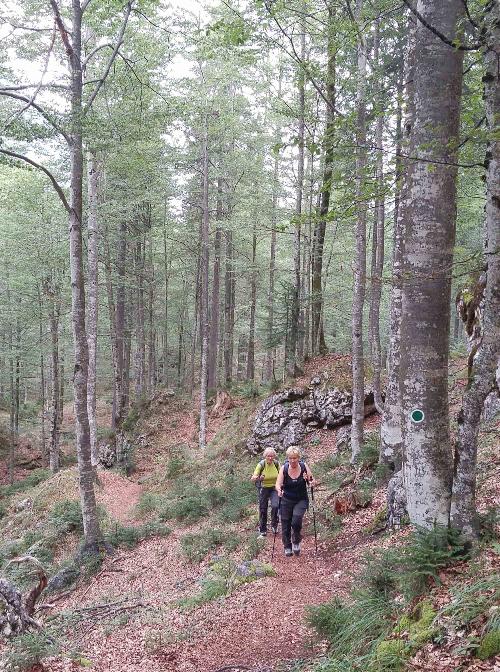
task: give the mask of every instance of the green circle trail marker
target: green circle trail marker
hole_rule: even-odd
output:
[[[416,423],[420,423],[424,420],[425,416],[424,412],[420,409],[414,409],[413,411],[412,409],[410,416],[412,421]]]

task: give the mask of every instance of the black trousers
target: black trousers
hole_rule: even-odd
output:
[[[262,534],[267,531],[268,508],[269,500],[271,503],[271,527],[278,527],[278,513],[279,499],[278,494],[275,488],[261,487],[259,493],[259,529]]]
[[[308,499],[303,499],[297,502],[294,502],[282,496],[281,503],[281,511],[282,539],[284,548],[291,548],[292,542],[297,545],[302,539],[302,526],[304,514],[308,508]]]

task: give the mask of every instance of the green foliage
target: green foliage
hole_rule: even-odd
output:
[[[136,527],[125,526],[116,523],[112,531],[106,535],[107,541],[116,547],[134,548],[138,544],[141,539],[140,529]]]
[[[476,656],[481,660],[485,660],[495,655],[500,654],[500,629],[495,629],[487,633],[483,638],[476,652]]]
[[[129,412],[122,424],[122,429],[126,432],[132,432],[140,418],[140,409],[138,405],[133,405]]]
[[[49,635],[42,631],[40,632],[29,632],[15,637],[10,643],[3,657],[3,661],[5,665],[5,669],[11,672],[28,672],[36,665],[40,664],[44,658],[57,654],[58,647]]]
[[[222,544],[225,536],[223,530],[217,529],[210,529],[206,531],[198,533],[190,533],[183,536],[181,540],[181,550],[190,562],[201,562],[205,557],[209,551],[213,550]]]
[[[463,587],[451,588],[452,597],[451,601],[440,611],[440,616],[446,619],[450,619],[456,628],[462,628],[467,626],[480,616],[488,611],[489,608],[497,604],[500,600],[500,577],[496,575],[492,575],[478,580],[471,584]]]
[[[366,468],[371,468],[379,461],[380,442],[378,432],[366,433],[364,440],[362,449],[358,457],[358,463],[359,463]]]
[[[83,520],[81,506],[80,502],[76,500],[62,500],[54,505],[51,510],[49,516],[49,521],[58,533],[75,532],[83,533]]]
[[[410,655],[410,649],[402,640],[396,639],[391,640],[383,640],[378,643],[369,669],[378,672],[399,672],[405,668],[405,664]]]
[[[257,558],[263,549],[265,545],[265,540],[254,534],[250,536],[250,537],[246,545],[244,553],[244,559],[251,560]]]
[[[404,615],[400,620],[398,624],[398,631],[407,633],[410,644],[413,648],[418,648],[423,644],[433,639],[438,634],[438,628],[433,626],[437,613],[429,600],[424,600],[417,605],[417,607],[411,615]]]
[[[5,503],[4,502],[0,502],[0,520],[6,516],[8,509]]]

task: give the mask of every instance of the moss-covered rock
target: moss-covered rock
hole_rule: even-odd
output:
[[[500,654],[500,629],[494,629],[487,633],[483,638],[476,652],[477,657],[482,660],[486,660],[494,655]]]
[[[433,624],[437,614],[432,604],[429,600],[424,600],[418,606],[414,613],[413,618],[409,615],[405,615],[399,620],[398,627],[399,632],[407,632],[410,645],[415,649],[419,648],[425,643],[433,639],[439,631]]]

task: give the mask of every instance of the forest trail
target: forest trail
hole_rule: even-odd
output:
[[[316,554],[311,509],[306,517],[303,549],[300,557],[285,558],[279,532],[276,538],[273,566],[276,574],[238,587],[227,596],[190,609],[182,608],[177,602],[199,594],[210,563],[208,557],[200,564],[188,563],[182,553],[181,540],[188,532],[199,531],[200,525],[175,528],[167,538],[154,538],[144,541],[134,550],[122,552],[107,558],[97,577],[88,585],[81,585],[66,599],[58,603],[58,609],[78,609],[128,598],[131,605],[140,602],[140,608],[124,612],[118,627],[86,621],[74,629],[78,647],[92,663],[95,672],[215,672],[225,666],[261,672],[275,669],[275,665],[298,659],[308,659],[323,652],[324,648],[306,624],[307,608],[346,594],[361,558],[379,539],[361,533],[384,504],[385,494],[381,490],[369,507],[344,516],[342,529],[332,542],[319,541]],[[102,487],[100,499],[119,523],[134,524],[133,512],[141,490],[140,485],[111,472],[100,472]],[[335,432],[320,430],[321,442],[312,442],[308,452],[308,460],[314,472],[314,464],[335,450]],[[172,416],[176,436],[188,436],[194,428],[192,414],[185,411]],[[154,417],[153,422],[159,432],[146,450],[149,454],[159,442],[164,446],[172,430]],[[273,536],[269,535],[259,556],[261,562],[271,563]],[[57,672],[72,669],[67,662],[53,661],[47,669]],[[314,502],[317,508],[323,505],[320,485]]]

